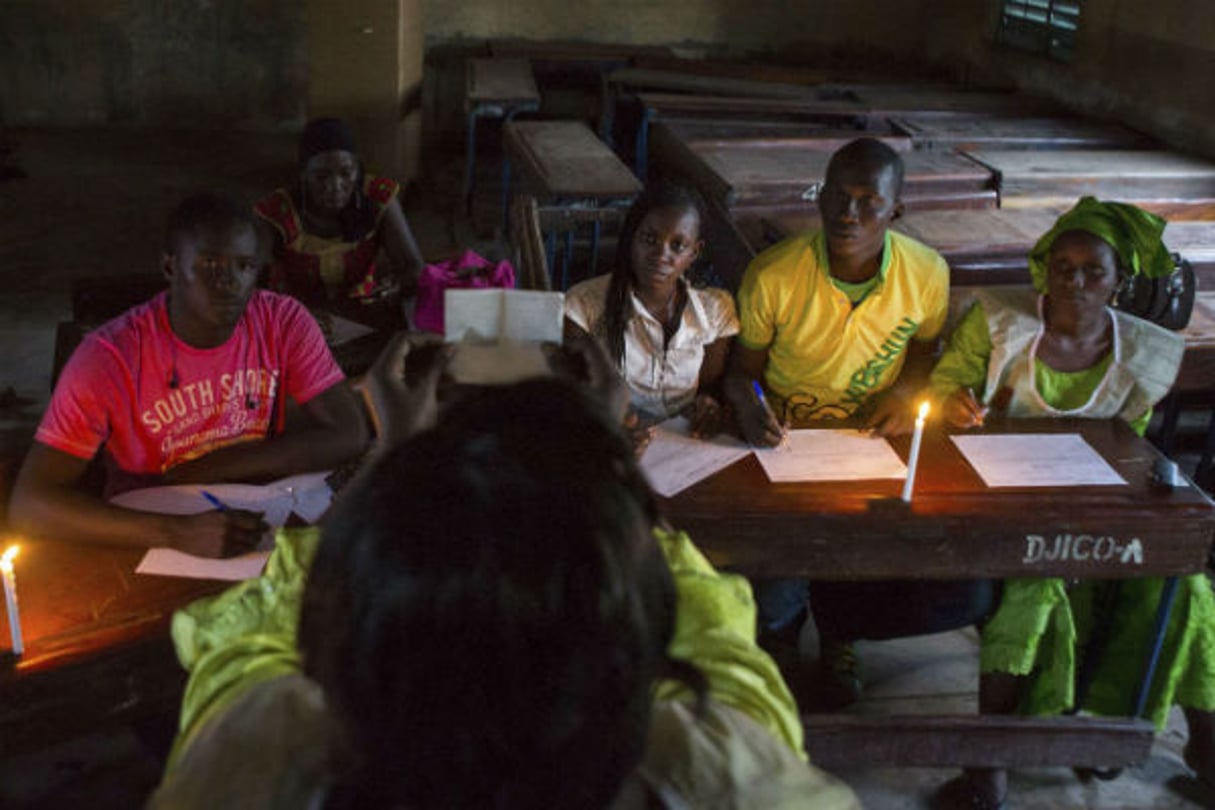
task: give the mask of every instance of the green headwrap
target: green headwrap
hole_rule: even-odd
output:
[[[1142,274],[1150,278],[1166,276],[1174,269],[1173,261],[1161,238],[1166,224],[1165,220],[1133,205],[1114,202],[1103,202],[1086,195],[1072,209],[1060,216],[1052,228],[1037,241],[1029,256],[1029,267],[1034,286],[1039,292],[1045,292],[1050,248],[1057,237],[1064,232],[1078,230],[1094,234],[1109,244],[1115,251],[1123,267],[1132,274]]]

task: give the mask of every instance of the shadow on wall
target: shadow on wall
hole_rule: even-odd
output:
[[[48,3],[43,0],[10,0],[4,4],[4,24],[0,28],[0,93],[8,125],[68,125],[122,123],[260,128],[303,122],[306,87],[304,5],[293,0],[216,0],[206,3],[172,0],[75,0],[70,3]]]

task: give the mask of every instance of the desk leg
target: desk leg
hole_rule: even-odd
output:
[[[1206,480],[1209,474],[1215,455],[1215,407],[1210,413],[1206,436],[1203,451],[1194,474],[1195,482],[1200,486],[1206,486]]]
[[[635,148],[635,171],[638,178],[645,182],[648,159],[648,131],[652,113],[648,107],[644,107],[636,135]]]
[[[479,109],[475,107],[468,113],[466,128],[466,150],[464,171],[463,196],[465,207],[465,216],[472,217],[472,202],[475,179],[476,131],[476,120],[479,114]]]
[[[570,273],[573,259],[573,253],[575,230],[572,228],[566,231],[565,235],[564,256],[562,272],[562,292],[568,290]]]
[[[502,220],[505,233],[509,233],[509,208],[511,177],[511,168],[509,155],[504,152],[503,157],[502,180],[502,196],[501,200],[502,214]]]
[[[601,234],[601,223],[599,219],[595,219],[592,225],[592,234],[590,264],[590,278],[597,276],[597,264],[598,252]]]
[[[1159,450],[1167,456],[1172,456],[1176,439],[1176,432],[1181,408],[1179,397],[1176,393],[1172,393],[1163,400],[1162,420],[1158,441]]]
[[[549,270],[553,289],[564,291],[564,286],[559,286],[556,264],[556,231],[550,231],[545,238],[545,248],[547,256]]]
[[[1134,706],[1133,717],[1140,717],[1144,713],[1159,660],[1178,585],[1178,578],[1174,576],[1166,579],[1160,597],[1152,635],[1151,648]]]

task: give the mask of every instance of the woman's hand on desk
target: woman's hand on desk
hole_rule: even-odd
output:
[[[637,411],[630,409],[624,418],[623,423],[626,435],[631,444],[636,458],[640,460],[653,437],[655,429],[653,425],[643,418],[641,414]]]
[[[170,534],[172,548],[195,556],[217,558],[235,556],[253,550],[269,527],[262,518],[262,514],[236,509],[230,509],[223,511],[209,511],[193,515],[173,517]]]
[[[969,428],[983,425],[988,409],[980,404],[971,390],[964,388],[960,388],[952,393],[944,402],[942,408],[944,419],[951,427],[960,428]]]
[[[726,410],[717,399],[707,393],[700,393],[684,411],[689,421],[691,437],[700,438],[711,438],[726,429]]]

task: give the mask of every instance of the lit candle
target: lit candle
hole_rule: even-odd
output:
[[[902,501],[910,503],[914,486],[924,426],[929,410],[929,404],[926,400],[920,405],[913,433],[908,464],[908,469],[902,494]]]
[[[0,575],[3,581],[3,587],[9,624],[11,643],[13,653],[18,656],[22,655],[24,649],[21,631],[13,561],[18,551],[18,546],[12,545],[0,557]]]

